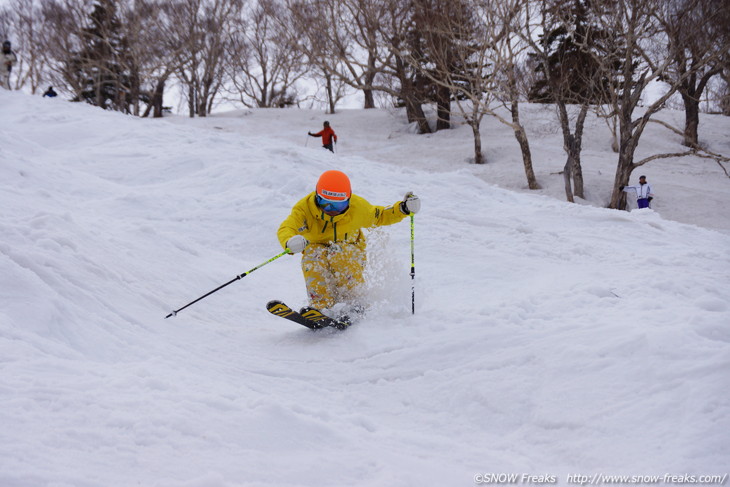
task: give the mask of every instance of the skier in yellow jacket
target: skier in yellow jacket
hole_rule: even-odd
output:
[[[312,307],[321,310],[329,309],[339,303],[344,303],[356,312],[361,312],[363,304],[360,292],[364,282],[363,273],[366,260],[366,241],[362,229],[394,224],[401,221],[408,215],[418,213],[421,201],[410,191],[403,199],[387,207],[373,205],[363,198],[352,193],[349,177],[341,171],[331,170],[321,174],[314,191],[295,204],[290,214],[280,225],[277,235],[282,246],[293,254],[303,252],[301,265]]]

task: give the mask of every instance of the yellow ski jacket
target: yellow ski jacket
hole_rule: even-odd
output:
[[[364,250],[366,245],[362,229],[394,224],[403,220],[407,216],[400,211],[400,200],[389,207],[373,205],[363,198],[354,194],[350,198],[349,208],[344,213],[334,216],[326,215],[315,203],[316,192],[312,192],[295,204],[290,215],[283,221],[278,230],[277,236],[283,248],[286,248],[286,243],[288,239],[297,234],[304,236],[310,243],[325,244],[346,242],[355,244]]]

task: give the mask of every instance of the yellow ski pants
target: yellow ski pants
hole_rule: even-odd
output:
[[[304,250],[301,264],[308,293],[312,307],[319,309],[327,309],[338,303],[358,304],[364,281],[363,272],[366,260],[366,251],[357,245],[349,243],[325,244],[310,244]]]

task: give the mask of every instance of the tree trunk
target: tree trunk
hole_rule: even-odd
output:
[[[478,119],[473,119],[470,123],[473,132],[474,144],[474,164],[483,164],[486,162],[483,157],[481,139],[480,128],[480,124]]]
[[[629,185],[630,177],[633,170],[633,165],[623,165],[619,162],[614,184],[614,189],[609,207],[616,209],[624,210],[627,208],[626,199],[626,193],[619,189],[620,186],[625,186]]]
[[[374,93],[372,89],[365,89],[363,90],[364,98],[364,103],[363,108],[366,109],[371,109],[375,108]]]
[[[699,123],[700,103],[702,95],[709,82],[713,77],[722,72],[722,67],[718,64],[700,76],[699,81],[696,73],[688,77],[686,81],[679,86],[677,90],[680,94],[683,100],[685,109],[685,124],[683,145],[693,148],[698,147],[698,131]]]
[[[622,129],[620,144],[619,157],[612,196],[609,204],[609,208],[626,210],[626,193],[620,190],[619,187],[629,185],[630,177],[636,166],[632,163],[635,150],[635,144],[633,135],[629,129]]]
[[[432,133],[426,117],[420,102],[416,100],[412,92],[408,94],[404,94],[403,98],[406,105],[406,112],[409,123],[417,122],[418,127],[418,133],[423,134]]]
[[[526,133],[523,127],[520,123],[519,114],[519,104],[514,98],[511,104],[511,110],[514,134],[520,146],[524,167],[529,189],[541,189],[536,179],[532,165],[531,154],[529,143]]]
[[[574,196],[571,181],[572,177],[573,161],[571,157],[569,156],[564,167],[563,173],[566,198],[568,202],[574,203]]]
[[[563,136],[564,149],[567,155],[567,159],[563,176],[570,179],[566,181],[566,197],[568,202],[574,202],[574,195],[584,199],[584,185],[581,162],[582,140],[584,125],[588,110],[588,104],[582,105],[576,120],[574,132],[571,132],[570,119],[566,104],[563,100],[557,100],[556,106]]]
[[[579,146],[576,150],[575,148],[571,158],[572,160],[572,172],[575,196],[585,199],[584,186],[584,181],[582,171],[582,166],[580,156],[581,150]]]
[[[166,82],[165,78],[158,81],[158,82],[153,93],[152,100],[153,114],[153,118],[162,118],[163,114],[163,99],[164,89]]]
[[[207,80],[203,80],[199,89],[198,94],[197,115],[200,117],[206,117],[208,112],[207,108],[209,96],[210,82]]]
[[[683,145],[690,147],[697,147],[698,143],[698,133],[700,105],[700,101],[698,97],[686,90],[681,90],[681,95],[684,103],[685,113],[685,124]]]
[[[370,53],[368,60],[368,71],[365,75],[365,86],[371,87],[376,75],[375,72],[375,57]],[[374,91],[370,88],[363,89],[364,97],[364,109],[370,109],[375,108]]]
[[[140,97],[141,93],[140,78],[139,73],[135,68],[129,82],[130,90],[128,104],[131,105],[131,111],[134,116],[140,116]]]
[[[450,89],[443,87],[439,87],[437,97],[437,120],[436,131],[450,129],[450,111],[451,107],[450,96]]]
[[[418,127],[418,133],[423,134],[432,133],[426,117],[422,107],[421,102],[417,88],[414,83],[409,77],[406,71],[406,64],[399,57],[396,61],[397,69],[397,76],[400,83],[400,96],[405,105],[407,118],[409,123],[417,123]]]
[[[588,105],[582,105],[576,123],[575,133],[571,144],[571,148],[573,164],[573,179],[575,195],[585,200],[584,187],[584,181],[582,171],[581,157],[582,147],[582,139],[585,121],[589,109]]]
[[[195,94],[195,89],[191,82],[188,88],[188,102],[189,114],[189,118],[194,118],[195,116],[196,99]]]
[[[94,89],[95,89],[95,105],[102,108],[106,109],[105,101],[102,95],[102,86],[100,74],[101,70],[100,69],[96,76],[96,81]]]
[[[515,135],[521,149],[524,167],[529,189],[535,190],[540,188],[533,170],[529,142],[523,127],[520,125],[514,129]]]
[[[327,97],[329,106],[329,113],[334,115],[335,111],[335,103],[332,86],[332,78],[330,74],[325,74],[326,84]]]

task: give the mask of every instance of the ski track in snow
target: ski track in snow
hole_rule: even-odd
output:
[[[729,192],[716,164],[695,160],[671,160],[645,166],[650,182],[657,183],[656,211],[621,212],[600,208],[616,164],[597,121],[589,122],[584,165],[590,200],[573,205],[560,201],[561,176],[550,175],[564,163],[560,141],[549,128],[552,114],[541,107],[527,107],[538,176],[545,190],[525,192],[516,143],[506,129],[491,121],[483,127],[490,165],[466,165],[472,142],[463,127],[424,137],[411,134],[398,113],[353,110],[327,116],[340,137],[337,154],[326,153],[303,134],[321,125],[323,114],[302,110],[267,110],[228,113],[204,119],[141,120],[80,105],[0,91],[0,181],[3,186],[0,255],[0,485],[10,487],[196,487],[473,485],[476,473],[553,474],[564,485],[568,474],[723,474],[729,471],[730,387],[730,223],[716,209],[728,207]],[[165,321],[164,315],[281,252],[274,233],[294,203],[311,189],[320,173],[335,166],[350,174],[356,192],[375,204],[392,204],[412,189],[424,205],[415,222],[416,280],[410,279],[410,230],[407,222],[369,232],[369,293],[373,306],[364,321],[343,333],[327,330],[315,333],[270,316],[263,305],[274,297],[296,307],[306,301],[298,257],[285,256]],[[705,116],[701,130],[716,146],[728,148],[729,119]],[[652,128],[642,150],[679,142]],[[416,288],[416,315],[410,311],[411,284]],[[704,183],[710,200],[694,195]]]

